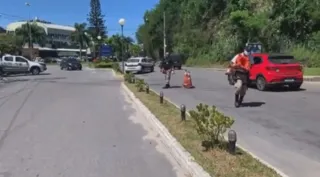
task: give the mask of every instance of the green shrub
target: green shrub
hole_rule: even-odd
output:
[[[316,50],[312,50],[307,48],[307,47],[300,45],[294,45],[289,51],[296,59],[302,63],[303,63],[304,66],[309,67],[320,67],[320,60],[319,55],[320,57],[320,52]]]
[[[137,79],[135,85],[137,89],[138,92],[142,92],[144,90],[145,82],[143,79]]]
[[[132,83],[132,79],[134,78],[134,74],[130,72],[129,73],[125,73],[124,76],[124,80],[127,82]]]
[[[112,65],[113,70],[117,72],[121,72],[122,74],[119,64],[117,62],[113,62]]]
[[[191,117],[195,122],[195,128],[200,136],[202,138],[203,142],[209,142],[209,147],[214,147],[222,144],[220,143],[224,141],[223,135],[227,130],[229,128],[233,125],[234,121],[233,119],[219,112],[215,106],[209,107],[208,105],[200,103],[201,104],[197,105],[196,110],[193,110],[189,111]]]
[[[112,68],[113,64],[114,63],[108,62],[98,62],[93,64],[94,66],[94,68]]]

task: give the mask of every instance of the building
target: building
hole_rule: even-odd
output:
[[[63,51],[65,53],[69,51],[73,55],[80,52],[77,45],[73,44],[70,37],[73,31],[74,33],[75,29],[76,28],[69,26],[55,24],[35,18],[31,23],[35,23],[39,26],[43,28],[47,36],[47,43],[46,45],[42,47],[37,44],[34,44],[34,48],[40,49],[39,50],[41,55],[53,55],[53,53],[58,53],[54,55],[60,56],[59,55],[59,51]],[[16,29],[29,22],[25,21],[20,21],[18,22],[14,22],[7,25],[6,31],[9,33],[14,33]],[[27,44],[23,47],[27,49]],[[85,52],[85,49],[84,51],[81,52]]]

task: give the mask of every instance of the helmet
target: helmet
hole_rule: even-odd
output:
[[[250,50],[249,47],[245,47],[243,53],[244,55],[248,56],[250,54]]]

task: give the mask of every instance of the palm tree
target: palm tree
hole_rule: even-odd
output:
[[[113,52],[116,56],[118,60],[119,59],[121,50],[121,39],[120,35],[116,34],[117,35],[113,35],[109,38],[105,42],[112,47]]]
[[[21,27],[17,28],[15,32],[17,36],[20,36],[23,43],[28,43],[28,47],[32,49],[33,47],[33,43],[36,43],[42,46],[46,43],[46,33],[44,29],[36,24],[37,23],[26,23],[28,24],[23,24]],[[31,37],[32,41],[30,41],[29,28],[29,24],[30,26]]]
[[[130,37],[128,37],[124,36],[123,40],[122,37],[120,35],[116,34],[117,35],[112,35],[111,37],[107,39],[106,43],[110,45],[112,47],[113,51],[113,53],[115,53],[118,59],[120,56],[122,48],[124,50],[123,53],[124,57],[128,57],[128,52],[130,48],[130,47],[133,43],[134,40]],[[122,46],[123,45],[125,46]]]
[[[86,23],[80,23],[82,24],[76,23],[74,25],[75,30],[71,35],[71,40],[79,45],[80,51],[80,58],[82,58],[82,50],[84,46],[89,44],[89,38],[86,34],[87,31],[86,26],[87,26]]]

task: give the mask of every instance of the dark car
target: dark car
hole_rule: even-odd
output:
[[[179,69],[179,71],[182,67],[183,59],[183,55],[179,54],[171,54],[170,56],[173,62],[173,66],[175,69]]]
[[[185,60],[185,56],[181,54],[170,54],[170,56],[169,56],[173,62],[173,65],[174,69],[179,69],[179,71],[182,67],[183,61]],[[159,67],[163,66],[162,65],[162,60],[159,64]]]
[[[68,58],[70,59],[63,59],[60,64],[61,71],[62,70],[82,70],[82,65],[79,60],[72,58]]]

